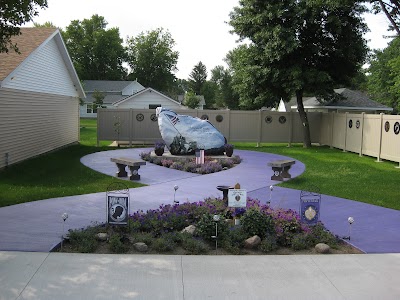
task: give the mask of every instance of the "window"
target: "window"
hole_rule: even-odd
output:
[[[87,114],[96,114],[97,112],[97,110],[99,106],[93,104],[87,104],[86,106]],[[106,106],[100,106],[102,108],[106,108]]]
[[[161,107],[161,104],[149,104],[149,109],[156,109],[157,107]]]

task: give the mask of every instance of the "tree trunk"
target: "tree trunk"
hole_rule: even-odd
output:
[[[299,89],[296,93],[297,107],[299,114],[303,127],[303,147],[306,148],[310,148],[311,146],[311,141],[309,123],[307,116],[307,114],[304,109],[303,101],[302,96],[303,98],[303,91]]]

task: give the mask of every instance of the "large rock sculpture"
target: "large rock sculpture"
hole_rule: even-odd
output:
[[[186,154],[192,154],[197,149],[204,149],[206,154],[223,154],[226,141],[225,137],[210,123],[208,121],[186,115],[179,115],[171,110],[160,107],[157,107],[156,111],[160,133],[165,143],[171,154],[175,155]]]

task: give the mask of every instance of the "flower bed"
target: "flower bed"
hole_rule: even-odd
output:
[[[127,226],[98,225],[89,227],[83,230],[69,230],[69,240],[64,243],[66,251],[77,252],[118,253],[138,253],[134,246],[135,242],[145,243],[148,248],[147,253],[202,254],[213,254],[215,250],[216,223],[214,216],[219,215],[218,228],[218,244],[222,252],[234,254],[244,254],[249,253],[245,246],[245,240],[256,235],[261,238],[261,242],[254,250],[257,254],[270,253],[277,253],[281,249],[290,249],[296,251],[313,248],[317,243],[325,243],[334,249],[342,247],[341,242],[324,228],[322,223],[312,226],[308,226],[301,223],[298,213],[292,210],[274,209],[262,204],[256,199],[248,199],[246,208],[240,209],[228,208],[223,200],[210,198],[200,202],[171,205],[162,205],[157,209],[149,210],[145,212],[140,210],[131,215]],[[95,237],[99,232],[107,234],[108,238],[104,241],[98,241]],[[241,226],[234,226],[231,217],[241,217]],[[190,226],[196,229],[190,233],[182,231]],[[104,249],[99,252],[99,248]]]
[[[241,158],[236,155],[229,158],[225,158],[221,159],[216,157],[212,157],[206,156],[204,164],[196,164],[195,158],[191,157],[186,157],[182,156],[178,158],[174,157],[166,157],[152,156],[152,152],[143,152],[139,155],[143,160],[162,166],[173,169],[175,169],[193,173],[204,174],[208,174],[217,172],[228,169],[233,167],[241,162]]]

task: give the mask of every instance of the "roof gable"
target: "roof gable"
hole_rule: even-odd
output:
[[[169,97],[157,91],[152,88],[147,88],[140,91],[133,95],[132,95],[120,100],[113,103],[113,106],[117,106],[127,101],[131,101],[136,99],[134,98],[138,98],[142,95],[149,92],[151,93],[153,92],[159,96],[166,99],[167,100],[172,102],[177,105],[181,106],[181,103],[180,103]]]
[[[11,51],[8,53],[0,53],[0,80],[1,87],[48,93],[62,94],[63,95],[85,97],[82,87],[60,33],[58,29],[54,28],[21,28],[21,35],[12,37],[12,40],[18,47],[21,54]]]

